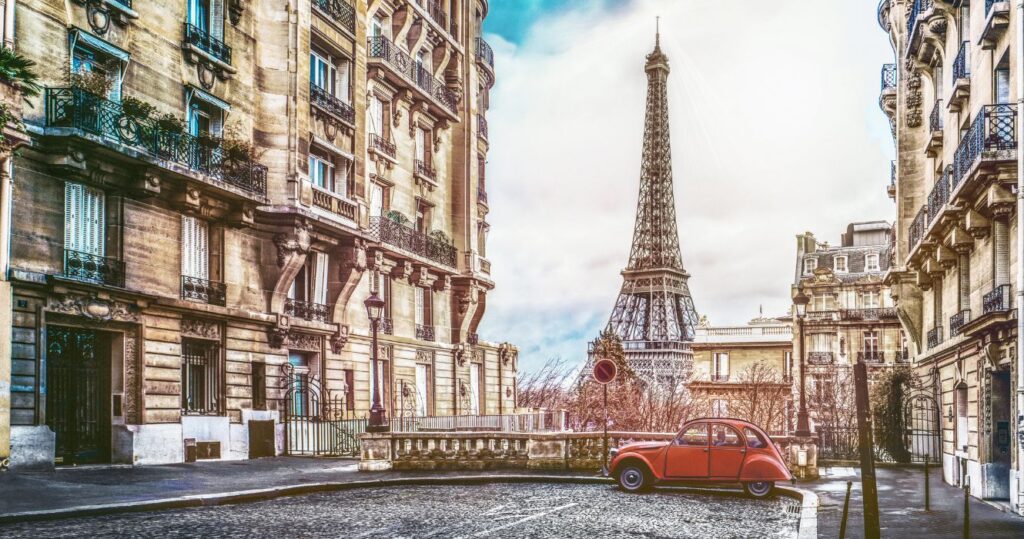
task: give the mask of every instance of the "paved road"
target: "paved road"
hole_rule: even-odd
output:
[[[589,539],[626,536],[723,538],[742,537],[795,537],[798,524],[798,502],[787,498],[752,500],[735,493],[667,489],[640,495],[622,493],[612,486],[561,484],[495,484],[479,486],[419,486],[363,489],[286,498],[250,504],[18,524],[0,527],[0,536],[15,538],[67,537],[352,537],[405,537],[430,538],[479,537],[585,537]]]

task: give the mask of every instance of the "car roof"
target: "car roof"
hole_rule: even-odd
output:
[[[700,418],[694,418],[683,423],[684,426],[695,422],[716,422],[728,424],[734,427],[752,427],[763,433],[764,431],[757,425],[746,420],[736,418],[722,417],[702,417]]]

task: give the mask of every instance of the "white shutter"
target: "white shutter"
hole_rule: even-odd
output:
[[[210,15],[211,19],[210,24],[210,35],[215,38],[222,41],[224,40],[224,0],[210,0]]]
[[[335,93],[344,103],[350,103],[351,99],[350,92],[350,76],[351,62],[346,59],[341,62],[338,69],[337,88]]]
[[[480,378],[479,365],[474,364],[470,370],[470,398],[471,396],[470,410],[473,415],[479,415],[480,389]]]
[[[415,142],[416,146],[415,151],[415,160],[425,161],[424,157],[425,155],[425,132],[422,128],[417,128],[415,132]]]
[[[383,137],[383,102],[378,97],[374,96],[371,99],[370,116],[371,114],[370,131],[372,133]]]
[[[415,371],[415,379],[417,406],[416,412],[418,416],[427,416],[427,365],[417,364]]]
[[[103,192],[80,184],[66,183],[65,198],[65,248],[98,256],[105,256],[105,200]]]
[[[722,353],[721,356],[721,365],[720,363],[721,370],[720,374],[728,376],[730,372],[729,355],[728,353]]]
[[[314,272],[315,279],[314,284],[314,294],[313,302],[326,305],[327,303],[327,278],[328,256],[326,253],[316,252]]]
[[[191,216],[182,216],[182,273],[187,276],[207,280],[209,279],[209,258],[208,223]]]
[[[210,134],[216,137],[222,137],[223,135],[224,118],[225,114],[223,110],[217,109],[210,115],[210,126],[209,128]]]
[[[376,217],[382,216],[383,210],[383,187],[377,184],[372,184],[371,189],[370,204],[371,216]]]
[[[65,249],[76,251],[81,251],[81,246],[84,242],[81,216],[84,185],[70,183],[66,183],[65,194]]]
[[[424,325],[424,289],[421,287],[415,287],[415,324],[420,325]]]

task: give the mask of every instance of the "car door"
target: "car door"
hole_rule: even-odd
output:
[[[709,425],[705,423],[695,423],[685,427],[668,448],[665,461],[665,477],[669,479],[698,478],[707,478],[709,469]]]
[[[729,425],[722,423],[715,423],[711,425],[709,477],[713,479],[738,479],[747,450],[743,439],[738,431]]]

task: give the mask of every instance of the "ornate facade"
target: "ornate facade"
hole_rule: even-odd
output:
[[[29,1],[17,3],[16,51],[35,61],[45,90],[24,112],[29,141],[13,160],[14,206],[10,271],[13,290],[11,394],[12,464],[18,466],[87,462],[157,463],[182,461],[188,444],[200,444],[200,455],[247,458],[253,423],[273,421],[280,453],[285,396],[302,383],[318,387],[317,401],[290,402],[291,413],[317,414],[321,402],[341,403],[334,413],[361,418],[371,406],[370,328],[363,302],[373,291],[386,302],[380,328],[380,385],[388,414],[414,416],[512,412],[517,349],[481,341],[476,333],[493,283],[485,251],[488,204],[484,183],[488,95],[495,78],[493,55],[481,33],[487,0],[314,0],[275,6],[223,0],[143,3]]]
[[[894,62],[885,69],[892,75],[883,79],[881,103],[891,122],[896,149],[889,192],[896,202],[895,238],[892,265],[886,277],[908,340],[912,363],[932,399],[941,429],[941,452],[945,481],[958,486],[971,485],[971,495],[1007,503],[1015,512],[1024,513],[1020,462],[1024,439],[1017,333],[1020,284],[1014,277],[1019,270],[1018,195],[1020,61],[1014,45],[1021,20],[1012,2],[954,2],[938,0],[881,0],[878,10],[879,21],[893,48]]]

